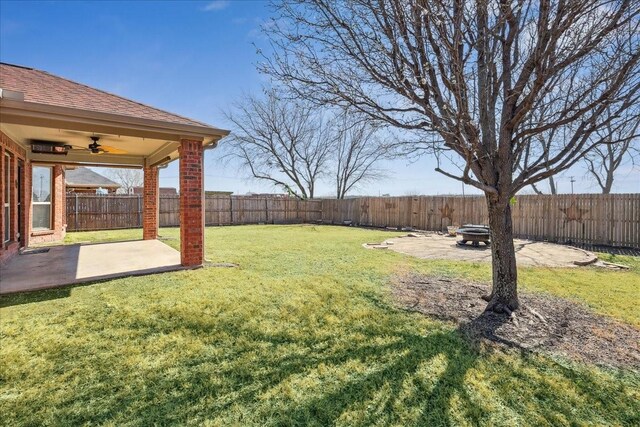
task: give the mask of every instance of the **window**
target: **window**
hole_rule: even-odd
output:
[[[46,167],[34,166],[32,176],[32,205],[33,209],[32,224],[32,229],[36,230],[51,229],[51,213],[52,179],[52,167]]]
[[[10,193],[11,187],[10,179],[11,175],[10,171],[11,159],[10,155],[6,152],[4,158],[4,182],[5,187],[4,190],[4,199],[3,203],[4,213],[4,232],[3,241],[8,243],[11,237],[11,230],[10,232],[11,224],[11,214],[10,216],[11,209],[10,205],[11,195]]]

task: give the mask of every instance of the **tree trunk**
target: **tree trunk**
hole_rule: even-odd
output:
[[[610,194],[611,192],[612,187],[613,183],[613,172],[608,171],[604,187],[602,189],[602,193],[605,194]]]
[[[550,194],[555,195],[557,194],[557,192],[554,177],[552,176],[550,177],[549,178]]]
[[[491,238],[493,285],[491,294],[484,298],[489,302],[485,311],[503,312],[510,313],[519,307],[517,292],[517,273],[512,223],[511,208],[508,197],[497,197],[493,195],[487,195],[487,200]]]

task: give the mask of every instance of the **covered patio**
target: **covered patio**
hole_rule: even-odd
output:
[[[178,270],[186,268],[181,265],[180,253],[174,249],[157,240],[143,240],[139,241],[115,242],[91,244],[62,245],[29,249],[14,258],[3,268],[0,294],[38,290],[62,286],[130,276],[152,274]]]
[[[71,271],[75,269],[73,280],[83,280],[106,265],[101,251],[111,252],[110,268],[102,275],[130,275],[134,273],[171,267],[190,268],[201,266],[204,261],[204,151],[214,147],[228,132],[209,125],[92,88],[39,70],[7,64],[0,64],[0,151],[1,167],[0,198],[5,202],[0,214],[0,233],[3,238],[0,247],[0,292],[5,293],[16,283],[26,283],[27,270],[38,270],[39,276],[57,275],[59,285],[71,283]],[[143,240],[154,241],[158,237],[159,168],[174,160],[179,160],[180,216],[180,253],[159,242],[146,244],[129,242],[122,247],[105,245],[77,246],[51,248],[47,253],[34,254],[25,249],[36,243],[60,241],[66,233],[64,175],[66,167],[87,166],[142,169],[144,174],[143,207]],[[34,287],[52,285],[52,280],[33,279]],[[53,273],[56,264],[61,265],[59,273]],[[122,256],[116,253],[123,248]]]

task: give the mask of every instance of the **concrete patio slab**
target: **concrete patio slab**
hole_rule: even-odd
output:
[[[431,233],[429,234],[413,234],[413,237],[405,236],[389,239],[378,245],[362,245],[368,248],[376,249],[388,247],[390,250],[424,259],[440,259],[479,262],[491,262],[491,248],[482,244],[478,247],[456,245],[461,236],[452,237]],[[574,267],[591,264],[597,261],[597,255],[579,248],[543,242],[537,242],[520,239],[514,239],[514,244],[518,266],[559,267]]]
[[[143,275],[185,269],[181,266],[180,253],[174,249],[157,240],[125,241],[124,242],[89,244],[80,244],[42,248],[17,255],[7,264],[0,268],[0,294],[29,291],[107,279],[137,275]]]

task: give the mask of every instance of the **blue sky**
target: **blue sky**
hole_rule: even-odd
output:
[[[229,126],[222,113],[243,92],[257,91],[264,80],[255,70],[257,59],[255,44],[259,46],[265,42],[259,31],[260,24],[268,19],[270,13],[267,2],[246,0],[242,1],[160,2],[145,1],[51,2],[0,1],[0,61],[38,68],[82,83],[224,128]],[[389,171],[386,179],[359,188],[355,193],[376,195],[387,193],[394,195],[460,193],[462,189],[459,182],[446,178],[434,171],[435,163],[431,158],[423,158],[414,163],[403,160],[395,160],[384,165]],[[224,148],[207,152],[205,184],[207,190],[226,190],[241,194],[248,192],[270,192],[275,189],[269,185],[250,180],[236,165],[220,162]],[[570,176],[576,176],[575,192],[597,192],[595,185],[581,170],[577,169],[557,177],[560,192],[570,192]],[[616,180],[615,192],[640,192],[640,170],[627,167]],[[177,186],[178,168],[175,162],[161,172],[161,186]],[[320,185],[319,195],[331,196],[333,189],[331,182]],[[466,194],[474,192],[473,188],[466,187]]]

